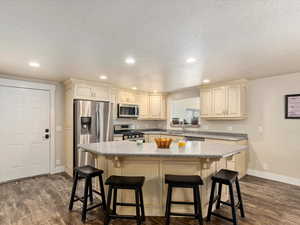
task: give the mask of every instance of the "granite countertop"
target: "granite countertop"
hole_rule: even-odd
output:
[[[154,130],[141,130],[144,134],[163,135],[177,136],[188,137],[194,137],[214,139],[222,140],[235,141],[247,140],[248,139],[247,134],[228,133],[222,132],[218,132],[198,131],[200,132],[194,131],[183,131],[163,130],[158,130],[152,129]]]
[[[139,156],[162,157],[188,157],[211,158],[222,158],[231,156],[245,150],[247,150],[247,146],[237,145],[231,145],[219,143],[213,143],[199,142],[195,141],[187,142],[185,148],[179,148],[177,144],[173,143],[169,149],[158,149],[155,143],[144,143],[139,145],[135,142],[125,141],[120,142],[117,141],[113,142],[105,142],[89,144],[81,144],[77,146],[81,149],[96,154],[110,156]]]

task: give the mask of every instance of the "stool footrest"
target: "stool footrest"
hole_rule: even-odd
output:
[[[86,209],[88,211],[101,206],[103,205],[102,201],[101,203],[94,205],[91,206]]]
[[[194,202],[189,202],[175,201],[171,201],[171,204],[176,204],[189,205],[194,205]]]
[[[112,219],[137,219],[137,216],[129,215],[110,215],[109,217]]]
[[[134,203],[122,203],[124,202],[120,203],[122,202],[117,202],[116,205],[121,206],[130,206],[135,207],[138,205]]]
[[[217,196],[215,196],[213,200],[213,204],[218,200],[219,196],[218,194]],[[220,200],[220,202],[221,202],[221,201]]]
[[[233,222],[233,219],[226,217],[220,214],[214,213],[216,212],[211,212],[211,214],[217,217],[221,218],[230,222]]]
[[[80,197],[76,196],[75,197],[73,201],[74,202],[79,201],[83,203],[84,201],[84,197]]]
[[[93,189],[93,191],[92,189],[93,193],[95,193],[99,195],[100,197],[102,194],[96,190]]]
[[[195,217],[195,214],[187,213],[182,213],[170,212],[169,216],[170,215],[177,216],[183,216],[186,217],[184,216],[189,217]]]
[[[228,202],[220,201],[220,203],[226,205],[226,206],[230,206],[232,205]],[[236,208],[240,208],[240,202],[238,202],[235,206]]]

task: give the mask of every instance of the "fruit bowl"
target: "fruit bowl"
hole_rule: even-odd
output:
[[[170,148],[171,142],[172,144],[172,139],[170,138],[155,138],[155,141],[158,148]]]

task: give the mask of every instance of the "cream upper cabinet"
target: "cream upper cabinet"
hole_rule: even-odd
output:
[[[112,88],[111,90],[110,99],[111,103],[113,103],[113,118],[114,120],[118,118],[118,114],[117,116],[118,112],[118,90],[116,88]]]
[[[205,89],[205,88],[201,90],[200,97],[200,113],[201,117],[206,117],[211,115],[212,111],[212,93],[211,89]]]
[[[212,88],[212,114],[217,117],[221,117],[225,115],[226,111],[226,88],[224,87],[215,87],[217,88]]]
[[[221,85],[217,85],[205,86],[200,88],[201,112],[201,117],[207,119],[213,120],[214,119],[221,119],[230,120],[245,119],[247,116],[246,102],[246,98],[247,88],[246,81],[243,80],[239,82],[237,81],[230,83],[226,83]]]
[[[241,86],[239,85],[235,85],[231,86],[228,86],[227,89],[227,110],[226,112],[227,116],[231,117],[240,116],[241,112],[241,100],[240,102],[241,96]]]
[[[118,99],[118,103],[129,104],[135,104],[137,103],[136,98],[136,94],[133,92],[126,90],[121,90],[123,89],[119,90]]]
[[[103,85],[101,86],[97,86],[93,87],[92,92],[92,94],[96,101],[97,100],[110,101],[110,87]]]
[[[139,106],[139,119],[148,119],[149,117],[149,97],[148,93],[138,93],[136,96],[137,103]]]
[[[75,87],[75,97],[77,98],[81,98],[85,99],[93,97],[92,96],[92,87],[87,85],[81,84],[76,84]]]
[[[166,117],[166,101],[165,96],[161,95],[150,95],[149,98],[149,114],[151,119],[165,119]]]
[[[109,86],[104,85],[94,86],[86,84],[80,83],[76,83],[75,85],[75,89],[74,98],[81,99],[96,100],[105,101],[109,101],[110,99],[110,90]]]

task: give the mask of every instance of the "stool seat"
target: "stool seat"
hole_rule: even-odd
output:
[[[236,210],[238,207],[239,211],[240,209],[241,217],[245,217],[242,198],[240,188],[238,176],[238,172],[225,169],[221,169],[215,176],[212,177],[212,185],[210,197],[208,210],[207,221],[210,221],[212,215],[223,219],[229,221],[233,223],[233,225],[238,225],[237,220]],[[231,208],[232,218],[225,217],[225,216],[216,212],[213,212],[213,206],[216,202],[216,209],[220,209],[221,204],[226,206],[230,206]],[[230,201],[229,202],[225,201],[222,201],[222,186],[224,185],[228,186],[229,192]],[[234,182],[235,184],[237,193],[238,201],[237,205],[236,203],[234,195],[233,186]],[[215,189],[217,184],[218,186],[218,192],[216,197],[215,195]]]
[[[203,225],[202,207],[200,193],[200,188],[199,190],[200,185],[203,185],[203,182],[200,176],[194,175],[172,175],[168,174],[170,175],[165,175],[165,182],[168,186],[166,206],[165,216],[166,220],[166,225],[170,225],[170,217],[172,216],[176,216],[193,217],[198,220],[199,224],[199,225]],[[193,190],[193,201],[176,201],[172,200],[173,187],[174,188],[189,188]],[[193,205],[194,207],[194,213],[181,213],[175,212],[171,210],[173,204],[180,205]]]
[[[83,203],[82,210],[82,222],[86,222],[86,216],[87,212],[101,206],[105,212],[106,210],[106,202],[105,195],[104,186],[102,178],[103,170],[100,170],[89,165],[80,167],[74,169],[75,174],[74,178],[73,185],[70,202],[69,205],[70,212],[73,208],[74,202],[81,201],[79,202]],[[83,197],[79,197],[76,193],[77,188],[79,181],[80,180],[84,180],[84,193]],[[93,188],[93,184],[92,179],[98,177],[99,181],[99,191],[94,189]],[[94,203],[94,199],[93,194],[98,194],[101,198],[101,202],[99,203]],[[88,207],[88,197],[89,199],[90,204]]]
[[[111,176],[106,180],[105,185],[109,185],[108,194],[107,209],[107,213],[105,218],[104,225],[108,225],[111,219],[133,219],[137,221],[137,225],[141,225],[144,220],[145,222],[145,213],[143,196],[142,187],[145,181],[145,177],[134,176]],[[118,202],[118,189],[130,190],[135,192],[135,203],[129,202]],[[121,215],[117,214],[117,206],[121,206],[136,207],[136,215]],[[113,199],[113,208],[111,211],[111,203]]]
[[[75,171],[79,173],[80,176],[88,176],[92,177],[100,175],[102,175],[104,171],[93,167],[88,165],[84,166],[76,168],[75,167]]]
[[[212,177],[212,181],[213,180],[220,182],[226,183],[231,182],[231,183],[235,181],[238,176],[238,172],[225,169],[221,169],[217,174]]]
[[[123,188],[121,187],[128,188],[132,188],[139,187],[143,186],[145,179],[145,177],[140,177],[122,176],[112,176],[107,179],[105,184],[108,185],[115,187],[118,187]]]
[[[200,176],[194,175],[187,176],[185,175],[165,175],[165,182],[166,184],[181,185],[203,185],[203,182]]]

